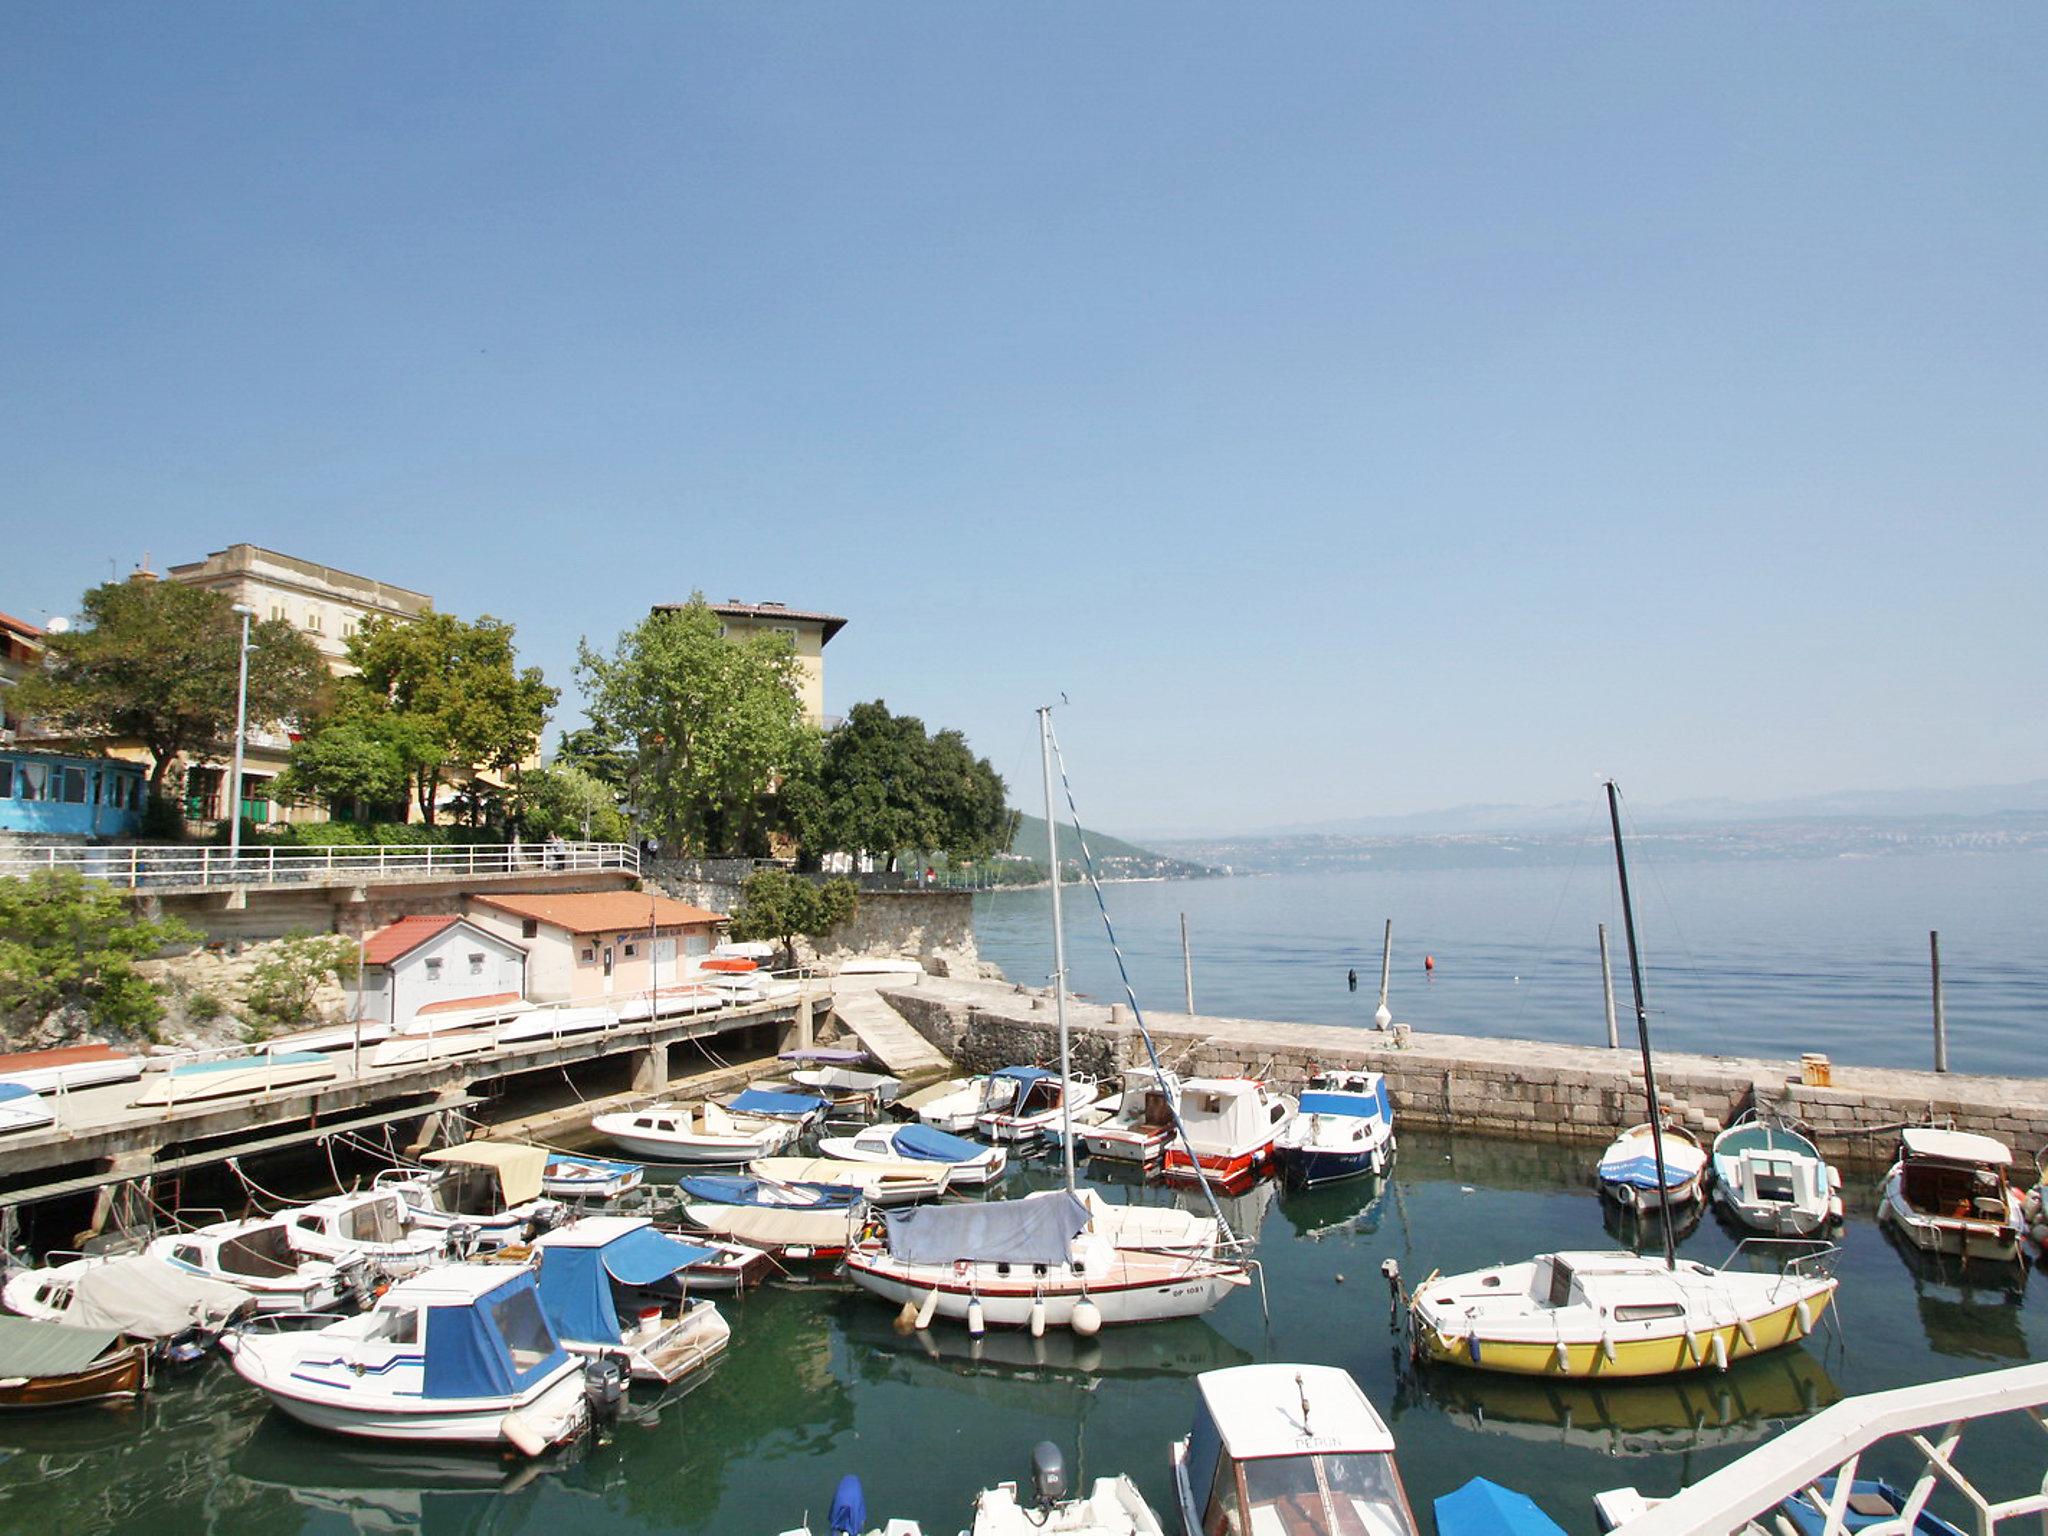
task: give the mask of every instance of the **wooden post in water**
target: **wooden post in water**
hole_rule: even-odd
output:
[[[1391,918],[1387,918],[1384,926],[1382,966],[1377,1008],[1374,1017],[1375,1027],[1383,1031],[1391,1027],[1392,1017],[1388,1005],[1391,959]]]
[[[1187,1013],[1192,1016],[1195,1011],[1192,977],[1192,968],[1186,916],[1184,910],[1180,915],[1181,944],[1183,955],[1185,1006]]]
[[[1930,931],[1930,948],[1932,992],[1934,1050],[1934,1071],[1945,1074],[1948,1070],[1945,1010],[1942,986],[1938,931]]]
[[[1602,975],[1608,1048],[1615,1049],[1620,1047],[1613,976],[1609,950],[1607,926],[1602,922],[1598,926],[1599,948]]]

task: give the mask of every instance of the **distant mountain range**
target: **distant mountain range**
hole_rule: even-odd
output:
[[[1084,827],[1088,847],[1105,875],[1120,878],[1139,876],[1189,877],[1214,873],[1208,866],[1176,856],[1160,853]],[[1013,855],[1031,860],[1043,871],[1048,861],[1048,841],[1044,819],[1019,812],[1017,829],[1008,850]],[[1071,869],[1080,864],[1081,854],[1072,825],[1062,825],[1059,830],[1059,848],[1062,864]]]

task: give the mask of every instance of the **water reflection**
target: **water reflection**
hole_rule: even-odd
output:
[[[1965,1266],[1959,1260],[1927,1252],[1903,1241],[1888,1223],[1882,1229],[1885,1241],[1900,1258],[1912,1278],[1919,1320],[1928,1345],[1938,1356],[2003,1363],[2023,1362],[2031,1358],[2022,1311],[2028,1272],[2017,1264],[1975,1263]]]
[[[1370,1235],[1378,1230],[1391,1179],[1369,1175],[1306,1189],[1284,1189],[1278,1199],[1279,1208],[1298,1236],[1316,1240],[1343,1234]]]

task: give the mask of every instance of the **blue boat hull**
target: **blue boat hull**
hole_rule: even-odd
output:
[[[1280,1148],[1276,1152],[1283,1179],[1292,1184],[1303,1188],[1371,1174],[1377,1171],[1378,1154],[1373,1150],[1345,1151],[1293,1148]]]

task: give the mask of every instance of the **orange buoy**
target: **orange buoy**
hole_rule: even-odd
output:
[[[1435,963],[1433,955],[1426,955],[1424,963],[1426,972],[1433,972],[1435,967]]]

